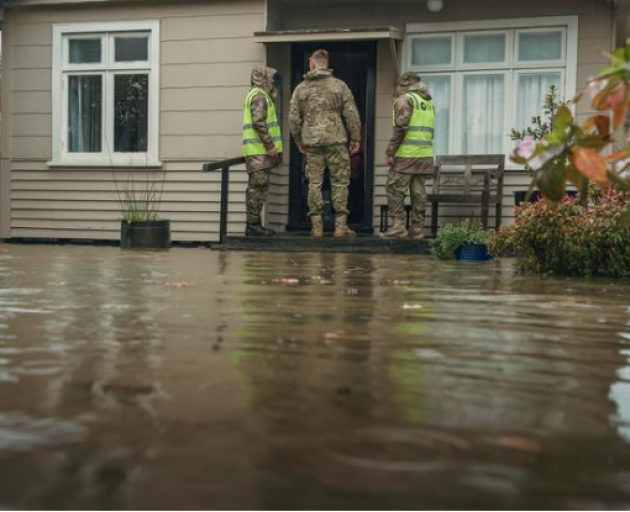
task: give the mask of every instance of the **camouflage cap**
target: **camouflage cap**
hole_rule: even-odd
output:
[[[396,82],[398,85],[406,87],[412,85],[421,81],[421,76],[416,73],[407,72],[401,75]]]

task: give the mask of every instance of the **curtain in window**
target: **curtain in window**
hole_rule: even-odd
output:
[[[505,132],[504,126],[505,104],[505,75],[489,74],[464,75],[463,96],[463,119],[462,152],[466,154],[482,154],[503,153]]]
[[[549,91],[550,86],[555,85],[561,94],[561,77],[560,73],[527,73],[518,76],[518,90],[516,127],[519,131],[531,125],[531,118],[542,114],[544,100]]]
[[[437,155],[447,155],[450,151],[450,124],[451,102],[451,76],[428,76],[423,79],[428,86],[436,109],[436,122],[434,140],[434,153]]]
[[[68,80],[69,93],[68,130],[68,152],[73,153],[96,153],[101,152],[102,136],[102,75],[83,75],[81,76],[70,76]]]

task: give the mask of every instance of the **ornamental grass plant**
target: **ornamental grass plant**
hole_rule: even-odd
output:
[[[618,278],[630,276],[630,231],[623,219],[628,203],[623,193],[611,189],[597,197],[588,207],[580,204],[579,199],[566,198],[556,205],[543,200],[517,208],[517,217],[515,225],[501,228],[490,237],[489,250],[493,255],[518,254],[523,256],[520,262],[521,271],[560,276],[604,276]]]

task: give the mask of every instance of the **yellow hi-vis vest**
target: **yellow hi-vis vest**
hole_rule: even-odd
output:
[[[278,153],[283,153],[283,145],[281,133],[276,111],[274,103],[268,93],[262,89],[254,88],[249,93],[246,98],[243,113],[243,135],[242,144],[244,157],[266,155],[268,151],[265,145],[260,138],[253,125],[251,110],[251,103],[255,95],[262,94],[267,102],[267,114],[266,123],[269,133],[273,140],[274,145]]]
[[[410,125],[404,139],[394,157],[403,158],[424,158],[433,157],[433,142],[435,123],[435,109],[432,101],[426,100],[416,93],[410,92],[406,94],[413,102],[414,106],[410,121]],[[395,126],[396,110],[394,105],[394,124]]]

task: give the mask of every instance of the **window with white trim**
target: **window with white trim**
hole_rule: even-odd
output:
[[[522,129],[530,125],[532,117],[541,114],[544,98],[551,85],[556,85],[561,97],[571,97],[575,92],[577,45],[572,38],[571,56],[567,50],[569,37],[577,37],[576,19],[564,22],[555,18],[505,21],[503,26],[500,21],[476,24],[469,23],[409,25],[406,43],[406,70],[420,73],[432,94],[437,111],[435,142],[435,154],[472,154],[509,153],[513,145],[508,135],[512,128]]]
[[[54,26],[53,43],[53,123],[56,128],[53,132],[53,164],[66,165],[132,165],[137,166],[158,165],[159,67],[159,22],[116,22],[112,23],[83,23]]]

